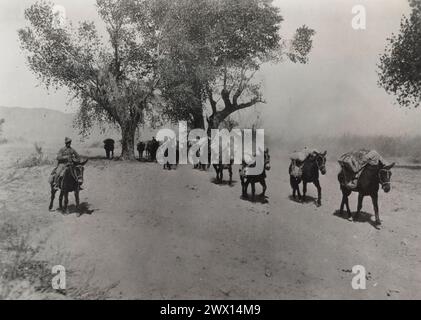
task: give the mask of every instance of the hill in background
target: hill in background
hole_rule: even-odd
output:
[[[119,140],[119,132],[111,128],[102,133],[99,128],[93,128],[91,135],[85,139],[79,136],[79,130],[73,127],[74,114],[66,113],[54,110],[42,108],[1,107],[0,108],[0,119],[6,119],[2,127],[2,138],[6,139],[10,142],[32,143],[36,142],[48,144],[55,144],[63,141],[64,137],[70,137],[75,141],[90,143],[101,141],[109,137]]]

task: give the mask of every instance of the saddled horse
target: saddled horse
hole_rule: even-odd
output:
[[[379,185],[380,185],[386,194],[391,190],[391,178],[392,174],[391,169],[394,167],[395,163],[387,166],[379,162],[379,165],[373,165],[367,164],[362,171],[359,177],[356,188],[352,190],[348,189],[345,185],[345,176],[343,170],[343,168],[338,175],[338,179],[342,193],[342,199],[340,207],[340,214],[343,214],[344,205],[346,207],[349,221],[351,218],[351,212],[349,206],[349,195],[353,192],[358,192],[358,199],[357,212],[354,218],[355,219],[361,211],[364,197],[369,196],[371,197],[375,214],[375,224],[380,226],[381,222],[379,217],[378,198]]]
[[[302,167],[302,173],[301,177],[296,177],[290,174],[290,183],[293,190],[293,196],[295,199],[295,194],[298,193],[298,197],[301,198],[299,187],[299,183],[303,182],[303,191],[302,200],[305,201],[306,197],[308,183],[313,183],[317,189],[318,193],[317,206],[321,206],[322,193],[322,189],[320,185],[319,178],[319,170],[322,175],[326,175],[326,159],[327,151],[321,153],[315,152],[304,160]],[[289,172],[291,172],[292,163],[291,163]]]
[[[73,191],[75,196],[76,207],[78,210],[80,204],[79,195],[80,189],[83,182],[84,165],[89,161],[87,159],[83,162],[76,162],[74,161],[69,163],[64,170],[62,177],[59,182],[60,195],[59,196],[59,209],[67,213],[68,203],[68,194]],[[54,187],[54,182],[52,181],[50,182],[51,190],[51,199],[49,207],[50,212],[52,210],[55,197],[57,191]],[[64,208],[63,205],[63,197],[64,199]],[[76,215],[80,216],[80,212]]]
[[[265,180],[267,176],[265,172],[270,170],[270,160],[269,149],[266,149],[264,153],[264,165],[262,173],[255,175],[247,175],[247,167],[251,167],[256,164],[253,164],[248,166],[243,163],[242,167],[239,171],[242,188],[242,196],[246,198],[248,197],[248,192],[247,194],[249,184],[251,184],[252,195],[252,199],[256,198],[255,197],[255,184],[260,183],[262,187],[262,192],[260,195],[260,197],[264,198],[267,189],[267,185]]]

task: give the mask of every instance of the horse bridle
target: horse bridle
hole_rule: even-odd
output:
[[[323,163],[325,163],[325,161],[323,161],[324,159],[319,153],[315,158],[316,165],[319,171],[321,171],[321,169],[317,160],[317,157],[320,156],[322,160]]]
[[[382,189],[385,185],[389,185],[391,184],[390,180],[391,174],[390,170],[384,169],[379,169],[379,171],[378,175],[379,181],[382,187]],[[381,174],[380,174],[383,170],[386,174],[386,179],[388,179],[388,181],[382,181]]]
[[[269,166],[270,168],[270,158],[269,154],[265,153],[264,158],[264,169],[266,170],[270,170],[266,168]]]
[[[73,164],[72,164],[69,166],[70,172],[72,176],[75,180],[77,182],[79,181],[79,177],[81,177],[77,175],[75,171],[75,168],[79,165]]]

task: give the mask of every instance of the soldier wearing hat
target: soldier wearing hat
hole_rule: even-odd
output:
[[[66,136],[65,141],[65,147],[61,148],[58,153],[56,158],[58,162],[57,166],[53,171],[52,175],[54,176],[54,187],[59,190],[59,179],[64,171],[65,167],[72,161],[80,161],[80,157],[78,153],[71,147],[72,140]]]

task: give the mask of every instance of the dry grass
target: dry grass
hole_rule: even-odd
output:
[[[78,283],[78,286],[71,286],[63,290],[56,290],[52,288],[52,265],[47,261],[39,259],[39,254],[45,246],[46,240],[40,241],[33,245],[30,241],[30,231],[29,227],[17,227],[17,223],[8,221],[0,225],[0,300],[23,299],[40,299],[103,300],[112,298],[110,291],[118,285],[118,282],[102,288],[94,285],[92,280],[96,271],[92,267],[88,272],[79,274],[71,270],[66,270],[67,283]],[[54,261],[65,261],[64,264],[69,266],[71,259],[57,253]]]
[[[34,143],[34,152],[27,157],[23,159],[18,159],[15,166],[18,168],[29,168],[48,165],[52,165],[54,162],[53,160],[49,160],[47,156],[44,154],[42,146],[37,143]]]

